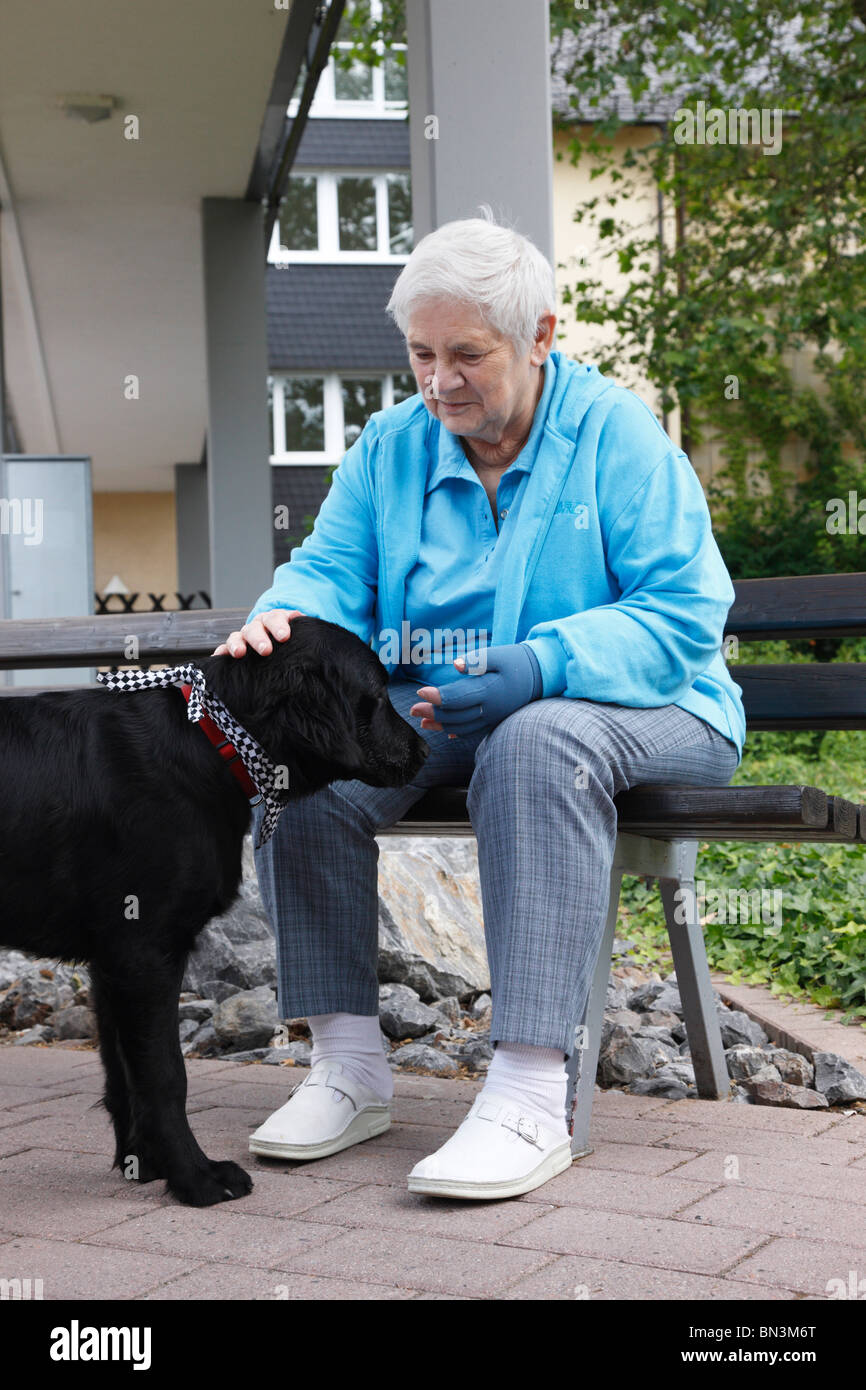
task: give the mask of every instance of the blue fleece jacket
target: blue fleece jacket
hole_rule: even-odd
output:
[[[541,664],[544,697],[563,696],[645,708],[674,704],[699,716],[742,750],[746,728],[740,688],[733,680],[721,654],[724,622],[735,593],[712,532],[707,502],[695,471],[639,397],[605,377],[592,364],[579,364],[554,351],[548,359],[545,391],[535,417],[537,448],[510,506],[508,546],[502,549],[488,629],[490,646],[528,641]],[[440,435],[449,435],[417,395],[373,415],[338,467],[311,534],[275,572],[273,585],[260,598],[248,617],[276,608],[296,609],[338,623],[373,645],[392,674],[402,663],[394,639],[415,616],[407,605],[407,580],[421,558],[422,523],[429,478],[440,459]],[[452,612],[449,626],[455,630],[476,625],[477,613]],[[442,441],[445,454],[455,441]]]

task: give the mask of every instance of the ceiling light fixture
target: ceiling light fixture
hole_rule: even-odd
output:
[[[88,123],[95,123],[109,118],[119,103],[117,98],[109,94],[78,92],[61,97],[58,104],[67,116],[82,120]]]

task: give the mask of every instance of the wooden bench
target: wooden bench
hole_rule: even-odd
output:
[[[577,1029],[578,1044],[569,1059],[569,1116],[575,1157],[590,1153],[590,1119],[622,875],[627,873],[659,881],[698,1092],[703,1098],[726,1098],[730,1087],[696,901],[695,868],[699,840],[866,841],[866,808],[809,785],[706,788],[655,785],[634,788],[617,797],[618,834],[611,874],[608,913],[585,1015]],[[0,623],[0,670],[125,664],[124,645],[130,634],[138,638],[140,664],[173,663],[206,655],[246,618],[247,609],[226,609]],[[866,634],[866,573],[739,581],[724,632],[740,642],[781,638],[836,638]],[[790,663],[779,665],[739,665],[731,659],[734,677],[742,689],[749,729],[856,729],[866,727],[866,668],[858,663]],[[440,787],[427,791],[402,819],[382,835],[472,835],[464,788]],[[45,687],[0,687],[0,694],[18,694]]]

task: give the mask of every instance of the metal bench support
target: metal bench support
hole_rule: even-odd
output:
[[[573,1157],[581,1157],[593,1151],[589,1141],[591,1115],[622,876],[626,873],[659,879],[698,1092],[702,1098],[721,1099],[729,1094],[730,1085],[695,896],[695,867],[697,840],[659,840],[622,833],[618,834],[611,871],[607,917],[583,1019],[577,1030],[576,1045],[566,1065],[569,1083],[565,1114],[571,1131]]]

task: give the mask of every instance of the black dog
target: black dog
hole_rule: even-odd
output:
[[[185,1118],[186,1074],[179,1043],[177,1009],[186,960],[198,933],[238,897],[243,839],[252,819],[248,800],[239,782],[189,714],[181,690],[170,687],[120,693],[107,690],[50,693],[0,699],[0,861],[3,901],[0,943],[35,954],[89,963],[106,1086],[104,1098],[116,1135],[115,1166],[146,1182],[162,1176],[180,1201],[201,1207],[249,1193],[252,1180],[236,1163],[209,1160],[198,1145]],[[428,753],[426,742],[395,711],[387,696],[387,671],[370,647],[341,627],[308,616],[292,620],[292,636],[265,658],[248,649],[244,657],[212,656],[198,662],[209,687],[276,764],[286,768],[291,799],[310,795],[335,780],[357,778],[375,786],[403,786],[417,774]]]

